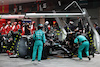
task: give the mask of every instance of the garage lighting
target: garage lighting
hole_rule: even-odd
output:
[[[25,15],[1,15],[1,18],[6,19],[20,19],[25,17]]]
[[[61,6],[61,1],[58,1],[59,6]]]

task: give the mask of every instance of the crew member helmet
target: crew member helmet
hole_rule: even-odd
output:
[[[75,34],[75,38],[76,37],[82,33],[78,32]]]
[[[18,24],[16,23],[18,22],[14,22],[14,25]]]
[[[32,24],[35,24],[35,21],[33,21]]]
[[[5,26],[5,23],[1,24],[4,26]]]
[[[22,30],[20,29],[18,29],[18,32],[22,33]]]
[[[72,24],[75,22],[71,21],[68,23]]]
[[[43,28],[43,24],[39,24],[38,27],[38,29],[42,29]]]
[[[48,25],[49,23],[49,21],[46,21],[45,24]]]
[[[12,22],[10,21],[6,22],[9,24]]]
[[[20,20],[18,23],[19,24],[21,24]]]

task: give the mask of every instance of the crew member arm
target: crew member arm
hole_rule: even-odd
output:
[[[78,38],[75,38],[74,41],[74,43],[78,43]]]
[[[35,40],[35,32],[33,35],[33,40]]]
[[[43,33],[43,42],[44,44],[46,40],[45,37],[45,33]]]

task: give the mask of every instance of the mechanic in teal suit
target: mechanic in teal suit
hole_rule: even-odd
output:
[[[81,61],[82,59],[82,52],[84,48],[85,50],[85,52],[89,60],[91,60],[91,58],[89,56],[89,42],[86,38],[85,36],[81,35],[79,34],[81,33],[76,33],[75,37],[76,36],[75,40],[74,38],[74,43],[79,44],[78,52],[78,56]]]
[[[33,34],[33,38],[35,41],[33,49],[32,60],[33,61],[35,61],[37,52],[37,48],[38,50],[38,61],[41,61],[42,52],[43,48],[43,44],[44,44],[46,39],[45,38],[45,33],[42,31],[43,25],[41,24],[38,25],[38,30],[34,32],[36,33]]]

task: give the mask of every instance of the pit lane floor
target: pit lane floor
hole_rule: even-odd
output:
[[[92,60],[90,61],[86,58],[84,57],[82,61],[79,61],[78,58],[71,58],[73,59],[67,58],[63,58],[53,57],[49,57],[50,59],[43,60],[42,59],[41,64],[38,64],[36,65],[31,62],[31,59],[16,58],[9,58],[7,54],[6,53],[2,53],[1,55],[0,53],[0,67],[100,67],[100,54],[95,54],[95,57],[90,59]]]

